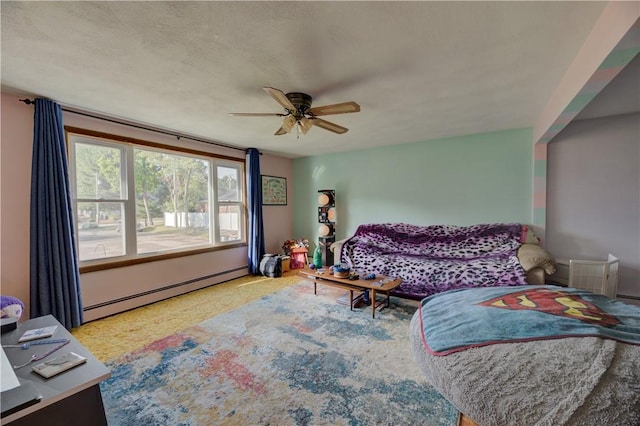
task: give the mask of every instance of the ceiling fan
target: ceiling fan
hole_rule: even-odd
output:
[[[284,109],[284,113],[228,113],[233,116],[273,116],[284,117],[282,126],[275,133],[275,135],[281,135],[288,134],[295,126],[299,133],[306,134],[313,125],[338,134],[346,133],[349,129],[317,117],[320,116],[359,112],[361,107],[356,103],[352,101],[329,105],[315,107],[311,108],[312,101],[312,97],[307,94],[298,92],[285,93],[278,89],[269,87],[262,88],[277,101]]]

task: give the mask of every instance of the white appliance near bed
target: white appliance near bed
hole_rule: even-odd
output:
[[[602,294],[615,299],[617,291],[619,259],[609,253],[607,261],[596,261],[569,259],[569,287],[579,288]]]
[[[560,285],[583,289],[596,293],[603,294],[612,298],[616,298],[617,292],[618,280],[619,258],[609,253],[607,260],[592,260],[556,258],[556,272],[549,277],[549,281]]]

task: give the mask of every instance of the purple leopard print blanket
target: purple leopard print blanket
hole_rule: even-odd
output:
[[[373,273],[402,278],[403,282],[392,294],[417,299],[448,290],[473,287],[509,286],[526,284],[526,274],[516,256],[520,243],[522,228],[521,224],[482,224],[470,226],[438,225],[420,226],[398,223],[360,225],[353,236],[342,245],[341,261],[346,263],[360,274]]]

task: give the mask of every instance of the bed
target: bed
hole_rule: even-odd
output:
[[[410,324],[410,339],[416,362],[432,386],[467,416],[483,426],[516,424],[521,425],[640,425],[640,308],[582,290],[546,285],[454,290],[430,296],[422,301]]]

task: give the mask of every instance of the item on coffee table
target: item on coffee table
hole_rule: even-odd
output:
[[[333,266],[334,276],[338,278],[348,278],[350,274],[350,268],[348,265],[344,264],[338,264]]]

